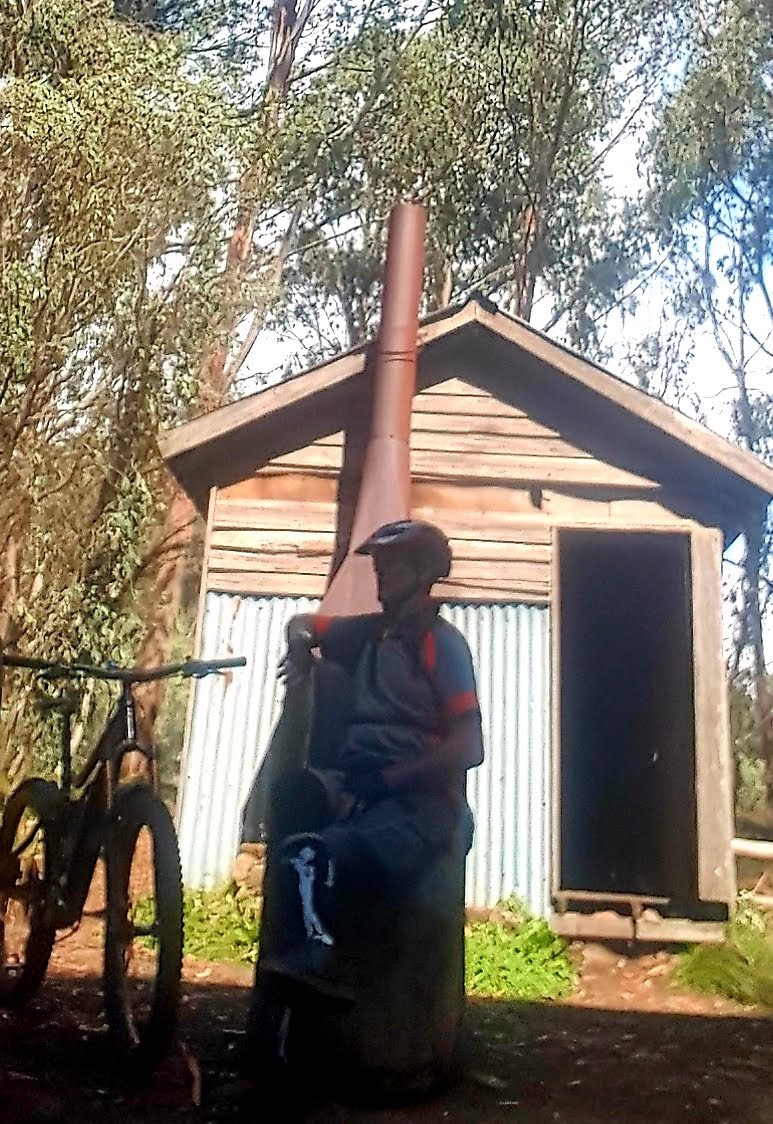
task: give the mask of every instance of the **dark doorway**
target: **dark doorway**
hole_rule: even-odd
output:
[[[560,723],[560,889],[659,896],[686,904],[697,900],[697,867],[691,594],[689,537],[680,534],[579,531],[559,532]]]

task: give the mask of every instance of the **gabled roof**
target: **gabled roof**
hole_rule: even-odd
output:
[[[420,365],[434,349],[447,342],[472,354],[486,342],[532,358],[565,378],[568,384],[597,396],[599,401],[617,407],[653,433],[696,455],[709,466],[714,466],[727,479],[754,491],[760,504],[773,495],[773,469],[745,450],[553,340],[529,324],[496,309],[492,303],[475,298],[421,321],[418,337]],[[162,455],[183,486],[201,504],[216,476],[216,465],[232,458],[233,447],[249,442],[273,444],[267,437],[290,416],[320,396],[347,392],[358,385],[354,380],[364,372],[369,345],[363,345],[306,371],[278,385],[222,407],[162,433],[159,442]],[[474,368],[467,377],[475,382]]]
[[[162,433],[159,444],[162,455],[173,470],[176,459],[228,438],[305,400],[341,384],[364,371],[369,344],[364,344],[308,369],[275,386],[226,405]],[[446,336],[475,321],[475,310],[483,308],[477,301],[472,300],[461,306],[453,306],[421,322],[418,335],[419,350],[435,340]]]

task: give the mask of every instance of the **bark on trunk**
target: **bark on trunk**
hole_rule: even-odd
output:
[[[537,265],[536,260],[536,251],[540,230],[540,220],[537,208],[528,204],[520,221],[520,234],[514,282],[513,313],[526,321],[530,320],[533,308]]]
[[[754,520],[747,529],[747,552],[745,562],[745,603],[746,633],[751,651],[755,694],[756,718],[760,735],[760,747],[766,769],[767,803],[773,808],[773,719],[771,694],[766,669],[760,593],[762,547],[763,543],[763,528],[760,520]]]
[[[168,662],[172,647],[177,617],[180,609],[188,554],[196,523],[196,512],[188,496],[176,488],[169,505],[161,532],[151,548],[151,554],[157,558],[156,573],[148,608],[146,634],[136,662],[145,667]],[[221,279],[222,314],[216,335],[201,365],[198,407],[206,412],[222,405],[235,371],[228,368],[229,348],[240,318],[237,294],[251,252],[254,229],[260,203],[253,188],[260,180],[260,169],[252,168],[244,179],[244,195],[251,200],[240,209],[230,241]],[[266,90],[267,128],[278,128],[281,104],[285,97],[300,37],[311,12],[313,0],[306,0],[298,13],[294,0],[274,0],[273,30]],[[150,739],[161,706],[166,682],[161,682],[145,686],[138,695],[143,733]],[[141,768],[141,760],[132,759],[127,766],[131,773]],[[281,275],[281,254],[275,275]],[[290,244],[285,243],[283,249],[286,256]]]
[[[760,592],[766,513],[766,509],[750,520],[746,529],[747,548],[745,560],[745,581],[744,598],[745,632],[751,649],[755,692],[756,717],[760,734],[760,747],[766,770],[767,803],[773,808],[773,715],[771,711],[771,696],[766,669],[761,597]],[[745,368],[742,362],[733,369],[738,388],[737,417],[741,439],[751,452],[755,452],[755,422],[747,385]]]

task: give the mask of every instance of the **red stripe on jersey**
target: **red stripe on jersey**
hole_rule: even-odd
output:
[[[458,718],[466,714],[479,708],[478,698],[474,691],[470,690],[460,693],[449,700],[446,705],[448,716],[451,718]]]
[[[315,638],[319,641],[325,634],[335,618],[334,617],[318,613],[314,615],[313,620]]]
[[[428,631],[424,636],[422,648],[423,660],[426,669],[431,675],[435,672],[437,661],[437,651],[435,637],[433,631]]]

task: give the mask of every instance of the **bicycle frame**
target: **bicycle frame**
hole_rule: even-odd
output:
[[[92,676],[103,681],[121,682],[121,694],[98,740],[84,765],[73,780],[71,753],[71,719],[77,708],[72,697],[43,699],[43,709],[59,709],[62,713],[61,749],[61,775],[57,798],[34,810],[45,827],[52,843],[52,876],[48,881],[55,892],[50,923],[57,928],[69,927],[80,919],[103,843],[106,826],[112,807],[125,757],[131,753],[140,753],[147,763],[151,789],[158,793],[157,753],[155,747],[143,743],[139,737],[134,685],[176,675],[199,676],[215,671],[244,666],[246,661],[241,657],[210,661],[194,660],[152,669],[101,668],[77,664],[61,665],[38,659],[0,653],[0,689],[3,665],[41,672],[52,678]],[[17,849],[17,855],[33,840],[35,830]],[[81,790],[80,796],[72,798],[72,787]],[[0,880],[6,881],[5,871],[0,871]]]
[[[154,792],[158,789],[157,756],[155,748],[139,741],[137,735],[136,704],[130,683],[123,683],[121,696],[98,741],[75,780],[75,788],[82,788],[100,764],[104,765],[107,771],[108,793],[108,807],[112,802],[112,796],[119,780],[122,763],[128,753],[139,752],[148,763],[151,782]]]
[[[107,818],[111,810],[124,759],[128,753],[138,752],[148,761],[151,787],[158,791],[157,756],[154,748],[140,742],[137,737],[136,705],[130,683],[123,683],[121,695],[91,753],[73,781],[70,746],[70,710],[63,713],[61,759],[62,772],[61,789],[64,799],[59,816],[48,824],[55,845],[56,867],[53,883],[59,887],[58,899],[50,904],[52,911],[51,921],[58,929],[75,924],[82,914],[102,847]],[[82,790],[80,797],[73,799],[70,792],[73,786]]]
[[[97,862],[104,858],[105,875],[103,998],[107,1023],[125,1060],[142,1067],[155,1066],[170,1046],[177,1023],[183,948],[183,893],[178,846],[173,821],[158,793],[157,750],[143,737],[133,691],[136,684],[174,676],[197,677],[246,665],[244,657],[208,661],[194,660],[152,668],[97,667],[83,664],[62,664],[0,651],[0,682],[4,665],[36,672],[43,681],[92,679],[121,683],[121,693],[83,767],[73,779],[71,736],[72,717],[82,705],[76,691],[43,692],[42,709],[61,711],[60,783],[41,777],[26,777],[10,794],[0,822],[0,1001],[5,1006],[21,1006],[36,994],[43,981],[54,946],[56,931],[77,925],[82,918]],[[147,979],[143,971],[132,983],[130,970],[135,942],[153,935],[158,953]],[[146,833],[141,868],[145,876],[145,845],[151,846],[152,884],[132,885],[132,871],[141,833]],[[149,891],[155,915],[151,924],[139,923],[133,907]],[[148,767],[128,785],[124,767],[127,754],[138,754]],[[36,856],[22,857],[40,830],[42,837],[42,872]],[[27,904],[21,917],[13,908],[14,900]]]

